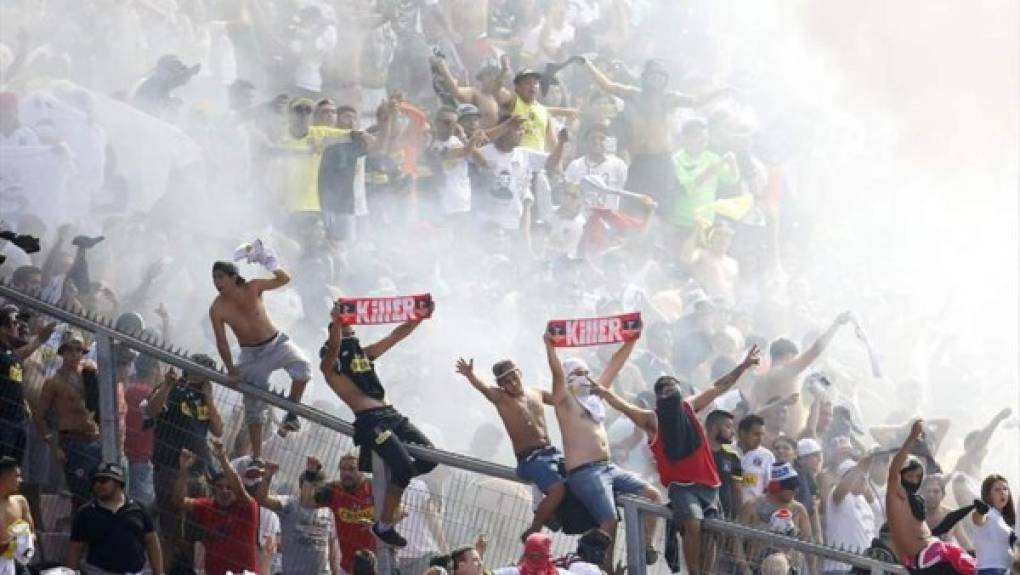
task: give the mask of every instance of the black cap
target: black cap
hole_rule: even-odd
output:
[[[514,82],[515,84],[528,78],[541,79],[542,75],[541,73],[535,70],[526,68],[517,73],[514,78]]]
[[[124,474],[122,468],[119,464],[108,462],[100,465],[92,475],[92,480],[94,481],[100,478],[108,478],[118,482],[124,487],[125,483]]]

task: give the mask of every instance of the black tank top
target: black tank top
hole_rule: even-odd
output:
[[[364,394],[373,399],[382,400],[386,394],[374,369],[374,364],[361,347],[357,337],[348,337],[341,340],[338,362],[336,369],[338,373],[348,377]],[[326,352],[324,346],[322,352]]]

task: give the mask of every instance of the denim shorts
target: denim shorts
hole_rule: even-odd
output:
[[[673,510],[674,520],[681,522],[691,519],[705,519],[719,516],[720,504],[718,494],[720,489],[697,484],[684,484],[673,482],[668,486],[668,497]]]
[[[144,462],[129,462],[129,473],[128,477],[129,481],[129,497],[144,506],[151,506],[155,501],[154,474],[152,463]]]
[[[595,520],[600,523],[614,519],[616,515],[615,494],[640,494],[651,485],[634,474],[607,462],[596,462],[585,465],[567,473],[568,486],[576,498],[581,501]]]
[[[560,470],[563,458],[561,453],[555,446],[548,446],[532,452],[525,457],[518,457],[518,463],[516,471],[518,477],[535,485],[545,494],[557,484],[563,482],[564,478]]]
[[[61,438],[60,443],[66,457],[66,462],[64,468],[66,482],[71,493],[83,502],[92,499],[92,474],[102,461],[102,445],[98,439],[92,440]]]

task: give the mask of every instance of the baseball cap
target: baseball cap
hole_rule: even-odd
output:
[[[125,483],[123,471],[119,464],[107,462],[100,465],[92,475],[92,480],[94,481],[100,478],[108,478],[118,482],[123,486]]]
[[[263,478],[265,466],[262,460],[258,459],[252,459],[244,469],[242,476],[242,481],[245,487],[250,487],[259,484]]]
[[[799,483],[797,480],[798,474],[790,463],[774,463],[770,471],[770,481],[768,486],[769,492],[776,492],[784,490],[795,491]]]
[[[458,120],[469,117],[480,117],[481,115],[479,110],[476,105],[468,104],[462,104],[457,107],[456,111]]]
[[[798,441],[796,450],[798,457],[803,457],[823,452],[821,446],[815,439],[809,438],[804,438]]]
[[[289,110],[294,111],[300,108],[309,110],[308,112],[314,111],[315,103],[311,100],[307,98],[297,98],[292,101],[289,106]]]
[[[516,74],[514,78],[514,82],[515,84],[526,79],[531,78],[539,79],[543,76],[541,73],[533,69],[525,68]]]

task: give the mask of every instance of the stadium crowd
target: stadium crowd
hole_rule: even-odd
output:
[[[984,464],[998,428],[1017,423],[1009,406],[981,418],[918,418],[944,376],[938,361],[954,352],[952,338],[931,339],[913,323],[890,324],[874,335],[863,327],[884,322],[881,305],[851,312],[810,280],[798,251],[810,238],[790,173],[796,147],[751,84],[726,75],[708,37],[687,33],[676,39],[684,54],[673,59],[662,41],[680,23],[695,29],[704,15],[695,9],[637,0],[51,0],[3,4],[0,26],[0,276],[13,288],[62,306],[116,318],[117,330],[198,349],[192,361],[254,386],[287,388],[288,398],[355,421],[353,447],[313,424],[121,346],[114,347],[119,462],[102,461],[101,377],[91,336],[8,302],[0,310],[0,575],[62,565],[85,574],[375,574],[377,545],[397,549],[397,573],[412,574],[613,573],[618,494],[637,495],[672,507],[670,522],[649,521],[644,561],[693,573],[849,573],[851,566],[741,540],[711,541],[700,521],[715,517],[900,562],[913,572],[999,575],[1019,570],[1011,482]],[[473,514],[455,531],[443,522],[457,505],[449,487],[464,478],[408,454],[403,443],[433,446],[512,465],[531,490],[500,486],[527,503],[528,522],[498,554],[487,539],[496,515]],[[339,296],[383,297],[428,292],[430,319],[411,319],[364,346],[333,304]],[[566,352],[540,331],[549,319],[599,317],[634,311],[643,314],[640,339]],[[369,471],[373,451],[390,466],[390,480],[378,514]],[[920,363],[882,354],[880,343],[898,339],[930,350]],[[576,553],[555,558],[553,533],[577,534]]]

